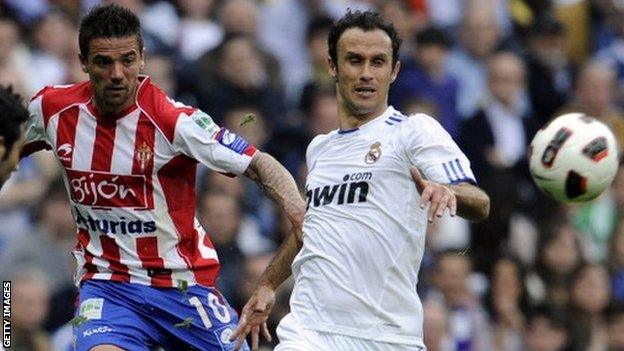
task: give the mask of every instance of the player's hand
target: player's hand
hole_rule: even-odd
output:
[[[252,350],[258,350],[259,346],[259,334],[262,333],[266,340],[270,342],[272,339],[267,326],[268,317],[275,303],[275,291],[271,287],[264,285],[260,285],[243,308],[238,326],[230,338],[231,341],[236,340],[235,350],[239,350],[249,333],[251,333]]]
[[[412,166],[410,169],[410,173],[421,196],[420,203],[420,207],[424,208],[429,205],[427,218],[430,224],[437,218],[442,217],[447,208],[451,216],[455,216],[457,208],[457,200],[453,191],[446,185],[425,180],[416,167]]]

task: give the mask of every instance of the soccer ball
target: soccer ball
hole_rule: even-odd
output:
[[[609,127],[594,118],[581,113],[569,113],[556,118],[538,131],[532,140],[529,152],[529,162],[530,172],[535,183],[542,191],[556,200],[564,202],[584,202],[595,198],[603,192],[612,182],[618,169],[618,148],[616,140]]]

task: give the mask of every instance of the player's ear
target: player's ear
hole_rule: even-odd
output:
[[[391,76],[391,83],[394,82],[397,77],[400,70],[401,62],[397,60],[397,61],[393,68]]]
[[[331,77],[337,82],[338,80],[338,70],[336,64],[335,64],[330,56],[327,57],[328,66],[328,70]]]
[[[81,67],[81,68],[84,73],[88,73],[87,66],[87,60],[82,54],[78,54]]]
[[[142,47],[140,57],[140,69],[142,72],[145,66],[146,51],[145,47]]]

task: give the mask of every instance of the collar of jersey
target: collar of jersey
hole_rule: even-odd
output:
[[[374,130],[376,125],[377,125],[393,114],[396,110],[390,105],[382,114],[374,118],[360,126],[359,127],[345,130],[339,129],[337,130],[337,134],[342,135],[346,135],[346,136],[360,133],[354,133],[358,131],[361,133],[368,132],[366,131]]]

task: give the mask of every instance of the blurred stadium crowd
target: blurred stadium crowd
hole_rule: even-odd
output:
[[[430,228],[418,291],[424,302],[426,344],[429,350],[488,351],[624,350],[624,172],[620,172],[609,191],[591,204],[559,205],[542,196],[533,185],[526,164],[527,147],[536,129],[552,117],[567,111],[581,111],[607,122],[624,146],[624,0],[609,0],[117,0],[141,16],[147,51],[146,73],[173,98],[207,111],[219,124],[246,137],[252,143],[276,156],[305,187],[305,148],[313,136],[337,128],[335,86],[326,69],[326,39],[330,24],[348,9],[376,8],[394,23],[403,39],[400,74],[391,89],[390,103],[405,113],[424,112],[438,118],[471,160],[479,185],[491,195],[491,219],[477,225],[449,216]],[[68,350],[75,291],[72,280],[74,261],[70,254],[75,240],[74,225],[57,165],[50,155],[42,154],[21,161],[20,168],[0,194],[0,278],[13,280],[13,350]],[[198,214],[216,246],[222,265],[219,288],[236,308],[242,308],[255,283],[289,229],[289,224],[253,183],[200,169],[198,180]],[[67,84],[87,79],[78,62],[77,30],[79,17],[100,0],[0,0],[0,84],[12,84],[23,96],[31,96],[46,85]],[[289,288],[282,288],[270,330],[288,310]]]

